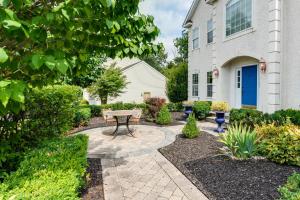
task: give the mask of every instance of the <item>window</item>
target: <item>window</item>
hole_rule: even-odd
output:
[[[193,44],[191,45],[193,45],[193,49],[195,49],[199,48],[199,28],[197,27],[198,28],[194,28],[192,32],[192,40]]]
[[[251,27],[252,25],[252,0],[230,0],[226,6],[226,36],[229,36],[233,34],[241,31]]]
[[[212,86],[213,82],[212,71],[208,72],[207,73],[207,97],[212,97],[213,95],[213,84]]]
[[[213,21],[211,18],[209,21],[208,19],[207,26],[207,43],[209,44],[213,42]]]
[[[199,95],[198,88],[199,78],[198,74],[193,74],[192,77],[192,96],[197,97]]]
[[[241,87],[241,70],[237,70],[237,78],[236,82],[237,84],[236,86],[239,90]]]

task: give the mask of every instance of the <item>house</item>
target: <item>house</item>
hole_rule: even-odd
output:
[[[114,65],[120,68],[126,77],[128,82],[129,82],[124,91],[119,97],[110,99],[109,98],[108,103],[114,103],[118,102],[129,103],[143,103],[146,98],[153,97],[158,97],[167,99],[166,90],[166,77],[158,71],[144,61],[137,58],[125,58],[123,59],[117,59],[113,60],[111,59],[107,61],[104,65],[108,67],[109,66]],[[101,102],[91,97],[85,90],[84,94],[84,98],[89,101],[90,104],[100,104]]]
[[[194,0],[184,22],[183,27],[189,31],[189,57],[188,61],[189,69],[189,100],[216,100],[227,101],[234,108],[254,108],[262,111],[271,113],[277,110],[290,108],[299,109],[300,102],[300,21],[298,21],[300,16],[300,0]]]

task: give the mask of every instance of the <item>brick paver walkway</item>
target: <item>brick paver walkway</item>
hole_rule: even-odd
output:
[[[103,173],[104,191],[105,200],[161,200],[166,199],[175,200],[179,199],[183,200],[187,199],[198,200],[208,200],[186,177],[163,156],[156,149],[168,145],[174,141],[177,133],[181,130],[183,126],[179,126],[167,128],[161,128],[149,126],[135,126],[136,138],[125,135],[121,135],[114,139],[108,134],[110,128],[100,128],[82,132],[90,136],[89,149],[89,157],[97,157],[101,158],[102,167]]]

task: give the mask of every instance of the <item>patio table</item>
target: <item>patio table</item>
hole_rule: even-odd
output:
[[[134,138],[133,132],[129,127],[130,118],[133,116],[136,111],[132,110],[118,110],[114,111],[108,111],[107,114],[114,117],[117,123],[115,131],[112,134],[116,136],[118,132],[120,126],[125,125],[130,135],[131,134]],[[124,122],[121,121],[122,118],[126,118],[126,121]]]

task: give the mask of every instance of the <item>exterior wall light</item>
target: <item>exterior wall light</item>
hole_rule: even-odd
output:
[[[267,65],[265,60],[262,58],[261,58],[259,62],[259,65],[261,72],[265,73],[267,69]]]
[[[212,72],[213,72],[214,76],[217,77],[219,76],[219,69],[218,68],[214,68]]]

